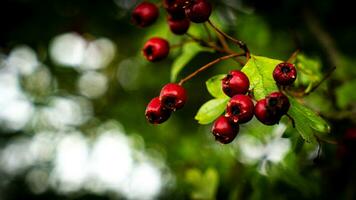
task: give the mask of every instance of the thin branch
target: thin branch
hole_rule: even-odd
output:
[[[209,29],[207,25],[206,24],[205,22],[203,25],[208,37],[208,41],[210,42],[214,40],[213,39]]]
[[[240,40],[236,39],[233,37],[225,33],[217,27],[209,20],[208,21],[209,25],[217,32],[222,35],[226,38],[230,40],[236,44],[245,52],[246,57],[247,61],[250,57],[250,52],[246,44]]]
[[[317,140],[318,141],[319,141],[330,144],[336,145],[339,143],[335,140],[331,140],[322,138],[315,134],[314,135]]]
[[[208,63],[195,71],[186,77],[180,80],[179,85],[181,85],[183,84],[201,72],[207,69],[215,64],[227,59],[235,57],[243,56],[246,54],[242,53],[234,53],[236,54],[232,54],[218,58]]]
[[[336,71],[336,67],[332,67],[334,68],[331,68],[323,78],[322,80],[318,82],[319,83],[314,86],[313,87],[311,90],[304,94],[307,95],[308,95],[313,92],[326,80],[331,76],[334,71],[335,69]]]
[[[293,53],[288,59],[288,60],[285,62],[290,63],[294,62],[300,50],[298,49],[294,52]]]

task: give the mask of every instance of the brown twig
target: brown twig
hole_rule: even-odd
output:
[[[292,55],[288,58],[289,59],[285,62],[290,63],[294,62],[300,50],[298,48],[296,51],[292,53]]]
[[[245,54],[247,61],[250,57],[250,52],[246,44],[240,40],[236,39],[233,37],[227,34],[214,25],[210,20],[208,20],[208,24],[217,32],[226,38],[230,40],[239,46],[245,53]]]
[[[192,78],[201,72],[207,69],[215,64],[227,59],[235,57],[243,56],[246,54],[242,53],[236,53],[232,54],[218,58],[208,63],[195,71],[186,77],[180,80],[179,85],[185,84],[184,83]]]

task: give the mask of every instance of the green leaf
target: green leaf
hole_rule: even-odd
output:
[[[330,127],[328,123],[322,118],[313,111],[290,97],[289,99],[291,104],[288,114],[294,119],[296,128],[299,133],[303,138],[305,141],[310,142],[315,142],[315,139],[314,134],[327,133],[330,131]]]
[[[196,120],[201,124],[208,124],[210,123],[220,116],[224,111],[227,103],[229,99],[228,97],[224,98],[213,99],[209,101],[202,105],[195,117]]]
[[[171,74],[171,81],[174,82],[176,81],[178,75],[183,68],[199,53],[207,49],[205,48],[200,46],[199,44],[195,43],[188,43],[184,45],[182,49],[182,54],[178,57],[175,60],[172,65]]]
[[[216,98],[225,98],[227,97],[223,91],[222,88],[222,84],[221,80],[226,76],[225,74],[221,74],[211,77],[207,82],[206,80],[206,85],[207,89],[212,96]]]
[[[336,89],[337,104],[341,109],[345,109],[349,105],[356,102],[356,94],[354,91],[356,87],[356,80],[353,80],[342,85]]]
[[[250,81],[250,87],[253,91],[254,97],[255,95],[256,100],[259,100],[264,98],[269,94],[273,92],[278,90],[277,86],[273,78],[273,71],[276,65],[282,62],[282,61],[264,57],[252,55],[247,64],[243,67],[242,71],[247,75]]]

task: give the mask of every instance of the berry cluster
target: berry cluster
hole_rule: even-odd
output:
[[[168,83],[162,88],[159,96],[152,99],[146,107],[145,115],[148,121],[153,124],[159,124],[168,120],[172,112],[182,108],[186,102],[187,98],[186,90],[181,85],[190,79],[200,72],[220,61],[234,57],[245,56],[247,62],[250,57],[250,53],[245,43],[230,36],[219,29],[209,20],[212,10],[212,5],[206,0],[163,0],[163,6],[167,13],[167,23],[172,33],[179,35],[186,34],[192,22],[197,23],[207,22],[215,31],[219,36],[219,43],[196,38],[188,34],[193,40],[213,49],[221,53],[228,54],[213,61],[205,65],[181,80],[178,84],[174,83]],[[250,82],[247,76],[242,71],[232,70],[222,79],[222,90],[230,99],[226,108],[225,114],[217,118],[212,127],[212,132],[218,142],[225,144],[233,141],[239,131],[239,125],[250,121],[255,115],[258,120],[266,125],[270,125],[277,124],[283,115],[287,114],[290,104],[288,98],[280,91],[272,93],[260,100],[254,106],[253,94],[250,90]],[[144,45],[143,50],[143,54],[148,61],[153,62],[160,61],[168,56],[170,49],[170,45],[168,41],[163,38],[157,37],[152,37]],[[149,2],[143,2],[136,6],[132,14],[132,21],[140,27],[145,27],[149,26],[155,22],[159,15],[159,9],[157,5]],[[273,77],[280,89],[292,84],[296,78],[296,70],[294,65],[287,62],[277,64],[273,73]],[[245,53],[237,53],[231,50],[226,43],[225,39],[229,40],[242,49]]]
[[[172,112],[182,108],[186,102],[187,98],[186,91],[181,85],[173,83],[167,83],[161,90],[159,97],[157,97],[153,98],[147,106],[146,109],[145,114],[146,118],[150,123],[155,124],[159,124],[165,122],[170,116]]]
[[[202,23],[208,20],[210,16],[212,11],[212,7],[210,3],[206,0],[163,0],[163,5],[168,14],[167,18],[167,22],[170,29],[174,34],[181,35],[187,33],[190,26],[190,22],[198,23]],[[149,2],[142,2],[135,7],[132,14],[132,19],[133,23],[140,27],[146,27],[152,25],[156,21],[159,16],[159,11],[158,6],[154,4]],[[159,61],[167,57],[170,49],[168,41],[162,38],[155,37],[148,40],[145,44],[143,48],[143,53],[147,60],[151,62]]]
[[[237,135],[239,130],[239,124],[245,123],[249,121],[253,118],[253,114],[261,122],[266,125],[273,125],[278,123],[283,115],[287,114],[290,104],[287,96],[280,92],[274,92],[270,94],[265,98],[260,100],[254,105],[251,97],[247,95],[250,85],[248,77],[242,71],[233,70],[222,79],[222,89],[227,96],[231,97],[227,105],[225,115],[219,117],[214,123],[212,128],[212,132],[216,140],[224,144],[232,142]],[[273,76],[277,84],[281,86],[286,86],[292,84],[296,78],[296,70],[293,64],[289,63],[279,63],[276,67],[273,73]]]

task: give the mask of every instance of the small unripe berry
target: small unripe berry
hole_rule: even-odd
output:
[[[159,15],[159,11],[156,5],[152,3],[147,2],[143,2],[138,5],[137,5],[133,11],[132,15],[132,19],[133,23],[141,27],[146,27],[154,23],[157,19]]]
[[[294,65],[290,63],[279,63],[275,68],[273,72],[273,77],[277,84],[280,85],[285,86],[290,85],[295,81],[297,77],[297,73],[296,69]]]
[[[290,105],[289,98],[282,93],[280,92],[273,92],[266,97],[266,102],[269,109],[276,112],[276,114],[281,116],[287,113],[289,109]]]
[[[212,5],[206,0],[194,0],[196,1],[192,1],[189,5],[186,6],[185,11],[187,17],[193,22],[198,23],[202,23],[208,20],[211,14],[212,10]]]
[[[151,62],[159,61],[167,57],[170,49],[168,41],[162,38],[156,37],[149,39],[145,44],[143,49],[143,53],[147,60]]]
[[[225,116],[229,118],[232,122],[237,123],[245,123],[249,121],[253,118],[254,112],[254,105],[250,97],[249,96],[241,95],[236,95],[232,97],[228,103]]]
[[[154,124],[159,124],[164,122],[170,117],[171,113],[171,111],[163,107],[163,106],[161,103],[161,102],[158,97],[154,97],[149,103],[146,108],[145,115],[148,122]]]
[[[250,84],[248,77],[242,72],[237,70],[231,70],[223,80],[222,78],[222,89],[227,96],[232,97],[235,95],[240,94],[245,94],[248,92]]]
[[[168,18],[168,24],[171,31],[175,34],[180,35],[185,34],[188,30],[190,25],[190,21],[186,18],[178,19],[176,19],[170,16]]]
[[[233,141],[236,136],[237,136],[239,130],[239,126],[240,125],[231,123],[229,119],[224,116],[220,116],[214,123],[212,128],[212,132],[215,137],[216,140],[223,144],[227,144]]]
[[[261,122],[266,125],[273,125],[278,123],[280,119],[281,116],[279,115],[275,112],[271,111],[268,107],[266,99],[262,99],[258,101],[255,106],[254,113],[257,119]]]
[[[181,108],[185,105],[187,98],[186,90],[180,85],[178,84],[172,83],[168,83],[161,89],[160,96],[159,95],[160,101],[161,101],[163,106],[168,109],[174,111]]]

